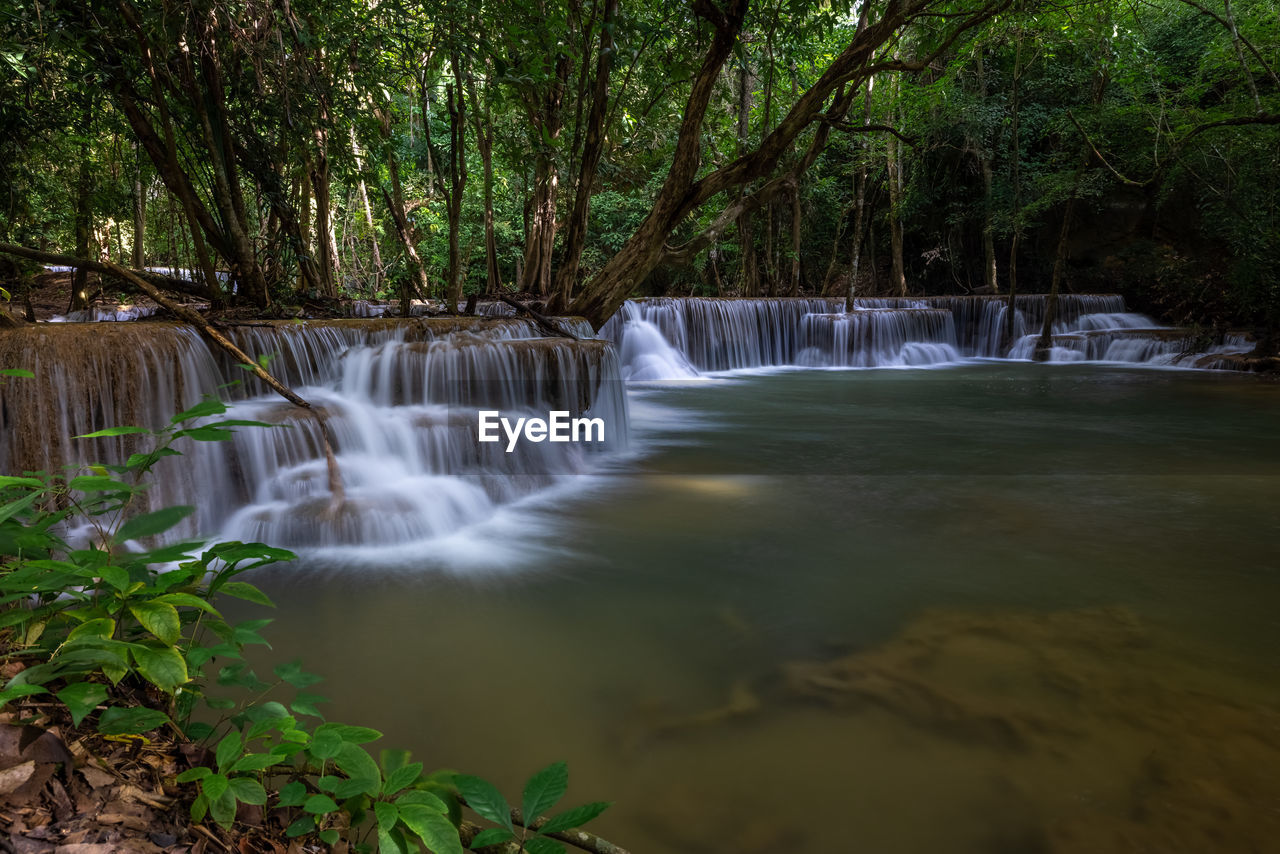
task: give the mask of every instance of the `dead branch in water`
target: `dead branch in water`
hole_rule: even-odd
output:
[[[564,337],[576,341],[581,339],[561,328],[546,316],[504,294],[498,294],[497,299],[511,306],[517,310],[530,316],[541,329],[554,337]]]

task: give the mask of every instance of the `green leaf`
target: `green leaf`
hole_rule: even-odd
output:
[[[268,701],[251,706],[246,713],[249,718],[255,722],[286,722],[290,724],[297,723],[289,714],[288,710],[280,703],[276,701]]]
[[[448,805],[440,798],[430,792],[421,790],[407,790],[394,801],[399,805],[413,805],[422,806],[443,814],[450,812]]]
[[[309,748],[311,755],[317,759],[326,760],[336,757],[345,744],[339,735],[331,729],[325,729],[321,727],[316,730]]]
[[[338,733],[344,741],[350,744],[365,744],[376,740],[382,737],[382,733],[371,728],[339,724],[327,724],[323,726],[332,726]]]
[[[173,605],[155,600],[137,600],[129,603],[128,608],[140,624],[166,645],[173,646],[178,642],[181,632],[181,621],[177,610]]]
[[[394,804],[383,801],[376,801],[373,806],[379,827],[389,829],[395,826],[399,819],[399,813],[398,809]]]
[[[177,783],[184,783],[193,782],[204,779],[213,773],[211,768],[203,766],[197,766],[181,773],[175,778]]]
[[[382,790],[384,795],[392,795],[417,781],[421,775],[423,767],[423,763],[412,763],[412,764],[399,768],[388,776]]]
[[[403,836],[394,828],[384,828],[379,824],[378,831],[378,854],[409,854],[409,846]]]
[[[300,660],[296,659],[290,662],[279,665],[273,669],[274,674],[284,682],[297,689],[303,689],[319,682],[323,681],[323,677],[302,670]]]
[[[179,456],[180,452],[167,447],[160,447],[148,453],[133,453],[126,459],[125,469],[131,471],[148,470],[164,457],[173,456]]]
[[[74,478],[67,484],[69,488],[84,492],[132,492],[133,488],[111,477],[99,476],[80,476]]]
[[[271,599],[251,583],[236,581],[227,581],[217,588],[217,592],[248,601],[268,607],[276,607]]]
[[[139,515],[128,520],[114,535],[113,542],[118,544],[130,540],[148,537],[167,531],[194,512],[195,508],[191,506],[179,505]]]
[[[522,809],[526,821],[533,822],[562,798],[568,786],[568,774],[567,765],[563,760],[552,764],[532,775],[523,790]]]
[[[318,709],[316,704],[330,701],[327,697],[311,693],[298,692],[290,706],[291,710],[297,715],[307,715],[323,719],[323,715]]]
[[[6,688],[0,691],[0,707],[15,699],[22,697],[39,694],[48,693],[47,689],[39,685],[31,684],[17,684]]]
[[[202,791],[205,795],[212,802],[218,799],[222,794],[228,790],[230,783],[229,779],[225,775],[218,773],[214,773],[205,778],[201,781]]]
[[[318,836],[322,842],[331,846],[337,843],[340,837],[340,835],[336,829],[327,829],[325,830],[319,831]]]
[[[225,829],[229,829],[234,820],[236,809],[236,799],[229,789],[222,793],[220,797],[212,802],[210,808],[210,814],[219,825]]]
[[[255,771],[261,771],[280,763],[281,757],[269,753],[248,754],[240,759],[231,767],[230,772]]]
[[[314,830],[316,826],[314,817],[309,815],[304,815],[290,824],[286,831],[286,836],[292,838],[306,834]]]
[[[206,600],[198,596],[187,593],[167,593],[157,597],[153,601],[167,604],[177,607],[192,607],[207,612],[217,614],[216,609]]]
[[[203,794],[199,794],[194,800],[190,809],[190,813],[192,820],[198,823],[203,821],[208,811],[208,800]]]
[[[342,781],[333,788],[333,796],[341,801],[363,795],[376,795],[380,785],[380,781],[376,779],[360,778],[345,779],[341,778],[335,778]]]
[[[231,628],[230,642],[244,646],[255,645],[253,644],[271,646],[258,632],[259,629],[272,622],[270,619],[256,620],[242,621]]]
[[[216,748],[215,759],[217,767],[225,772],[234,761],[242,755],[243,749],[243,743],[239,732],[232,731],[221,740]]]
[[[594,802],[572,808],[556,815],[538,828],[538,832],[543,833],[558,832],[578,827],[597,817],[613,804],[611,802]]]
[[[541,836],[534,836],[524,842],[525,849],[528,854],[565,854],[565,848],[559,843]]]
[[[183,730],[190,741],[202,741],[210,736],[214,733],[215,728],[206,722],[201,721],[189,722]]]
[[[462,854],[463,850],[456,827],[442,814],[421,806],[412,804],[398,806],[401,819],[414,833],[420,837],[433,854]]]
[[[127,571],[123,568],[109,563],[98,568],[99,574],[102,580],[118,591],[122,592],[132,585]]]
[[[315,794],[308,798],[303,805],[304,812],[315,815],[325,814],[336,811],[338,808],[337,804],[330,796],[323,794]]]
[[[244,803],[254,805],[264,805],[268,799],[265,789],[258,781],[248,777],[235,777],[230,780],[230,790],[237,800]]]
[[[515,838],[513,833],[505,828],[497,827],[491,827],[483,830],[474,837],[469,847],[475,849],[498,844],[511,840]]]
[[[109,639],[114,633],[116,625],[115,620],[108,618],[96,618],[85,621],[70,632],[67,638],[68,643],[84,638]]]
[[[0,523],[25,510],[35,503],[40,496],[39,492],[34,492],[24,497],[16,500],[0,507]]]
[[[317,787],[322,791],[332,793],[336,793],[343,784],[350,782],[348,779],[337,775],[326,774],[319,777],[316,781]]]
[[[125,708],[111,707],[104,711],[98,722],[98,731],[105,735],[118,735],[141,734],[151,731],[170,722],[168,716],[162,712],[142,707]]]
[[[67,707],[72,716],[73,724],[78,727],[83,719],[99,705],[106,701],[108,694],[106,687],[98,683],[86,682],[78,682],[70,685],[55,694]]]
[[[206,396],[202,401],[172,417],[170,423],[174,425],[198,418],[222,414],[228,410],[226,404],[215,398]]]
[[[503,826],[514,833],[514,827],[511,817],[509,804],[499,791],[489,782],[481,778],[469,775],[454,775],[454,781],[460,793],[472,810],[487,819]]]
[[[306,786],[300,781],[293,781],[284,785],[279,791],[279,805],[287,807],[290,806],[299,806],[306,801],[307,793]]]
[[[34,378],[35,374],[31,371],[26,369],[12,368],[7,368],[3,369],[0,369],[0,376],[4,376],[22,378]]]
[[[11,487],[23,487],[44,488],[44,483],[36,478],[8,476],[0,476],[0,489]]]
[[[186,663],[182,655],[176,648],[168,647],[160,649],[135,644],[131,649],[139,671],[143,677],[171,695],[177,687],[189,681]]]
[[[381,787],[382,777],[376,762],[367,751],[355,744],[345,743],[335,758],[335,764],[345,773],[354,780],[362,781],[365,785],[362,791],[372,796],[376,796]]]
[[[134,426],[118,426],[72,437],[78,439],[87,439],[125,435],[151,433],[152,431],[145,428]]]

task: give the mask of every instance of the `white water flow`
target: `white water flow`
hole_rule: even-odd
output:
[[[1015,297],[1012,335],[1007,337],[1008,299],[995,297],[872,298],[856,300],[852,311],[845,312],[842,300],[808,299],[764,299],[662,298],[629,301],[602,330],[602,336],[616,342],[622,353],[624,376],[649,380],[689,378],[689,369],[704,373],[781,366],[846,368],[917,367],[950,364],[976,358],[1030,359],[1044,319],[1047,300],[1045,294]],[[1242,336],[1222,336],[1206,342],[1187,330],[1164,327],[1145,315],[1127,312],[1119,295],[1061,295],[1058,299],[1051,361],[1085,361],[1209,368],[1222,366],[1214,356],[1247,352],[1253,345]]]
[[[163,426],[173,414],[214,393],[236,400],[228,417],[275,425],[237,430],[231,443],[183,443],[181,461],[165,460],[150,505],[191,504],[199,510],[182,531],[311,550],[337,560],[420,561],[422,544],[462,536],[478,548],[510,536],[511,528],[477,534],[475,526],[523,516],[509,511],[515,503],[597,470],[604,457],[628,444],[627,383],[702,379],[706,374],[786,366],[816,368],[930,367],[980,358],[1029,358],[1045,313],[1045,297],[1030,294],[1016,299],[1012,343],[1004,344],[1008,302],[998,298],[863,299],[848,313],[838,301],[815,299],[659,299],[628,302],[596,339],[586,323],[569,321],[577,339],[548,338],[525,319],[490,316],[405,321],[374,319],[252,324],[228,328],[237,345],[253,356],[271,356],[270,371],[316,406],[328,423],[342,488],[333,491],[318,417],[279,400],[184,326],[157,323],[43,324],[13,331],[0,338],[0,365],[29,368],[37,378],[0,385],[0,472],[15,472],[122,459],[144,447],[136,436],[74,441],[74,436],[118,425]],[[1187,331],[1161,328],[1142,315],[1126,312],[1119,296],[1060,296],[1052,360],[1215,367],[1215,359]],[[478,412],[484,408],[510,418],[545,417],[554,410],[603,419],[606,435],[600,444],[537,442],[478,442]],[[1222,354],[1248,349],[1245,339],[1227,337],[1210,351]],[[248,385],[218,392],[225,379],[239,377]]]
[[[229,392],[239,398],[225,417],[266,422],[274,427],[237,429],[232,442],[179,442],[184,457],[164,461],[151,504],[192,504],[199,509],[187,533],[219,532],[224,538],[267,542],[281,547],[319,549],[340,560],[342,550],[412,552],[415,546],[491,520],[514,501],[556,485],[564,477],[593,471],[599,458],[627,445],[627,406],[615,349],[579,323],[571,330],[583,340],[543,337],[528,321],[478,319],[426,322],[346,321],[248,326],[231,329],[231,337],[250,355],[272,355],[271,372],[318,408],[328,421],[343,487],[340,499],[331,492],[317,417],[262,391],[258,381]],[[142,447],[136,435],[77,441],[69,437],[122,424],[155,428],[241,372],[186,327],[164,324],[59,325],[17,330],[0,341],[0,361],[32,369],[37,379],[0,386],[0,471],[40,470],[71,462],[115,461]],[[508,453],[506,441],[477,442],[478,411],[499,410],[504,417],[546,417],[554,410],[603,420],[602,442],[520,442]]]

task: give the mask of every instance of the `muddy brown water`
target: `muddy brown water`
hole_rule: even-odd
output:
[[[787,372],[640,390],[631,399],[637,454],[551,498],[518,505],[504,524],[482,526],[410,568],[328,563],[316,555],[255,578],[281,604],[262,665],[298,656],[326,678],[330,717],[374,726],[426,763],[490,776],[515,802],[526,774],[558,758],[570,762],[570,801],[616,800],[594,829],[635,852],[1262,852],[1280,839],[1280,614],[1280,386],[1250,377],[1193,372],[992,364],[933,371]]]

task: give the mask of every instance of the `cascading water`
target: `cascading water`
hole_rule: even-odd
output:
[[[580,322],[567,325],[581,340],[544,337],[527,321],[474,318],[420,322],[342,321],[238,327],[229,332],[239,347],[254,355],[273,355],[271,370],[323,413],[330,430],[343,487],[340,501],[331,493],[317,418],[311,413],[245,387],[227,390],[236,400],[228,417],[279,425],[238,429],[231,443],[184,443],[181,461],[163,460],[152,505],[193,504],[199,509],[185,533],[220,531],[226,538],[263,541],[286,547],[408,546],[489,519],[504,505],[594,467],[596,457],[627,445],[627,411],[616,352],[608,342],[590,339],[590,329]],[[231,371],[228,357],[214,352],[190,329],[170,324],[42,325],[0,336],[0,364],[26,367],[37,375],[34,380],[12,380],[0,388],[0,471],[41,470],[64,463],[122,459],[140,447],[135,436],[73,441],[70,437],[116,425],[162,426],[176,412],[215,392]],[[554,410],[602,420],[600,442],[519,442],[508,452],[506,442],[478,443],[477,420],[480,409],[499,410],[504,417],[545,417]]]
[[[1013,301],[1012,337],[1008,336],[1008,298],[983,296],[858,299],[847,313],[842,300],[780,299],[661,298],[629,301],[600,331],[622,351],[624,376],[641,376],[646,380],[689,379],[689,370],[712,372],[787,365],[842,368],[911,367],[945,364],[973,358],[1030,359],[1044,321],[1047,301],[1046,295],[1018,295]],[[1210,357],[1246,352],[1252,345],[1242,336],[1225,336],[1206,348],[1188,331],[1162,327],[1144,315],[1127,312],[1119,295],[1059,295],[1050,361],[1090,361],[1216,368],[1221,362]]]

